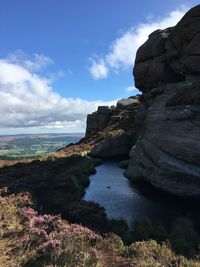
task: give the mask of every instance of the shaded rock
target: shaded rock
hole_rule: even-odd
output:
[[[95,133],[104,128],[108,125],[108,123],[112,114],[112,109],[107,106],[99,106],[97,111],[91,114],[88,114],[87,119],[87,123],[86,136],[88,136]]]
[[[136,137],[139,130],[143,121],[145,111],[144,106],[141,102],[140,95],[132,97],[127,99],[123,99],[119,101],[116,107],[114,105],[110,108],[106,106],[100,106],[97,111],[90,114],[87,117],[86,139],[83,140],[86,141],[97,133],[98,137],[93,138],[94,142],[98,142],[100,141],[95,139],[97,138],[98,140],[101,135],[103,139],[110,135],[110,131],[116,132],[116,130],[122,131],[130,133]]]
[[[109,158],[127,155],[129,152],[131,147],[131,143],[129,139],[125,134],[122,133],[115,136],[111,137],[110,137],[95,145],[91,152],[91,156],[95,157],[104,158]]]
[[[119,162],[118,165],[121,169],[127,169],[129,162],[129,160],[123,160]]]
[[[140,103],[138,99],[139,98],[134,97],[136,98],[132,98],[122,99],[117,102],[117,108],[123,110],[130,109],[134,107]]]
[[[167,49],[167,55],[170,66],[175,72],[180,73],[184,75],[189,74],[200,74],[199,71],[199,49],[200,17],[200,4],[187,12],[183,18],[180,21],[173,29],[168,41],[170,43],[169,47],[173,47],[173,49]],[[177,53],[174,55],[174,51]],[[194,69],[196,65],[197,69]]]
[[[189,10],[176,26],[165,30],[159,30],[152,33],[149,38],[138,50],[136,57],[134,71],[136,87],[143,91],[146,111],[146,117],[139,138],[130,152],[130,161],[125,175],[131,179],[142,179],[147,181],[158,188],[171,193],[185,197],[192,196],[200,196],[200,49],[199,45],[200,37],[200,5]]]
[[[144,92],[148,91],[153,88],[161,86],[167,83],[172,83],[186,80],[190,75],[196,76],[200,76],[200,49],[199,45],[200,37],[200,4],[187,12],[178,24],[174,27],[168,28],[164,30],[158,30],[149,35],[149,39],[138,49],[136,56],[134,71],[133,71],[135,78],[135,86]]]
[[[160,86],[167,83],[174,82],[178,82],[184,79],[180,74],[173,71],[168,65],[166,57],[165,44],[173,29],[174,28],[170,28],[163,30],[158,30],[149,35],[149,39],[139,48],[136,55],[134,71],[133,72],[135,79],[135,86],[141,90],[144,91],[148,90],[152,88]]]
[[[165,191],[182,196],[200,196],[200,110],[195,101],[192,101],[189,93],[195,89],[200,97],[200,81],[193,82],[185,82],[163,86],[166,94],[162,94],[153,100],[148,110],[145,122],[145,127],[140,137],[137,141],[135,146],[131,150],[130,155],[131,159],[125,175],[131,179],[143,179],[149,182],[153,185]],[[170,102],[178,95],[179,95],[178,102]],[[185,98],[191,101],[185,102]]]
[[[97,112],[99,114],[110,114],[108,115],[112,114],[112,109],[108,106],[99,106]]]

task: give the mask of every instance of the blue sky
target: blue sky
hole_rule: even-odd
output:
[[[197,5],[198,1],[188,1],[172,0],[164,1],[104,0],[99,1],[95,0],[15,0],[0,0],[0,37],[1,41],[0,58],[0,94],[1,114],[5,114],[4,119],[0,119],[0,133],[61,132],[71,132],[84,131],[86,114],[94,110],[98,104],[111,104],[120,98],[127,97],[138,92],[132,87],[133,83],[132,71],[135,53],[139,45],[144,42],[150,32],[158,27],[164,28],[175,24],[190,7]]]

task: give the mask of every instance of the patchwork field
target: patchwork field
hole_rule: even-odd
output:
[[[60,148],[64,147],[68,144],[78,142],[83,136],[83,134],[49,134],[27,135],[20,135],[4,136],[0,136],[0,159],[13,159],[13,160],[17,159],[36,158],[40,156],[43,156]]]

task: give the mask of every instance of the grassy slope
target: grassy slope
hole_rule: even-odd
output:
[[[86,266],[90,267],[95,266],[116,266],[130,266],[147,267],[166,266],[195,267],[200,266],[199,262],[189,261],[182,257],[178,257],[168,248],[166,244],[158,245],[155,241],[141,242],[137,242],[128,247],[124,246],[119,237],[112,235],[108,235],[103,237],[86,228],[79,225],[71,224],[62,220],[59,216],[43,215],[38,215],[36,211],[32,208],[32,201],[30,195],[26,193],[22,193],[14,195],[10,195],[2,188],[0,198],[0,266],[5,267],[15,267],[22,266],[26,267],[55,266],[71,267]]]

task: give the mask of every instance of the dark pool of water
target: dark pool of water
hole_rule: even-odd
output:
[[[131,182],[123,176],[123,170],[118,167],[117,162],[106,162],[97,168],[97,174],[89,176],[91,183],[87,189],[83,199],[89,201],[93,201],[98,203],[105,208],[108,218],[124,219],[128,224],[131,227],[136,219],[147,217],[157,221],[171,221],[172,217],[175,217],[179,215],[191,215],[194,209],[199,207],[198,203],[192,204],[192,210],[190,202],[161,193],[150,186],[146,184],[140,184]]]

